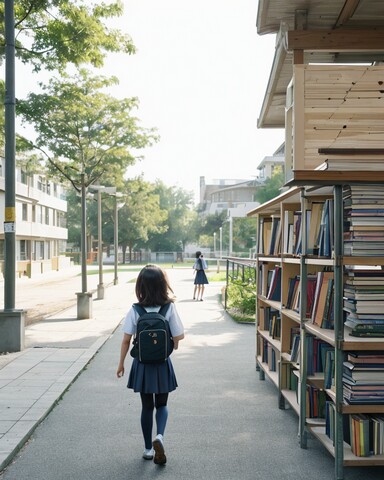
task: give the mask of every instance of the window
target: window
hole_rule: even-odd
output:
[[[27,203],[23,203],[22,206],[22,220],[24,221],[28,221],[28,205]]]
[[[32,205],[32,222],[36,222],[36,205]]]
[[[19,260],[24,261],[28,259],[27,252],[27,241],[25,240],[20,240],[20,249]]]
[[[45,207],[45,224],[48,225],[49,225],[49,207]]]
[[[26,185],[28,185],[28,177],[27,173],[23,170],[21,170],[20,182]]]
[[[40,191],[45,192],[46,190],[46,182],[44,177],[43,176],[39,176],[38,178],[37,187]]]

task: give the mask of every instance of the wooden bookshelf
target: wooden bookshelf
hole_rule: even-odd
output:
[[[343,287],[344,267],[358,266],[365,267],[384,266],[384,257],[342,256],[343,232],[343,205],[341,201],[343,185],[364,183],[377,183],[384,179],[384,171],[377,176],[375,172],[365,172],[357,182],[356,174],[349,178],[348,172],[322,172],[309,172],[308,178],[300,174],[291,181],[292,189],[265,205],[258,207],[256,214],[263,215],[264,220],[268,215],[279,215],[282,220],[283,239],[279,259],[275,256],[259,255],[256,261],[260,268],[268,269],[275,265],[281,267],[281,301],[267,299],[265,294],[257,293],[257,309],[269,307],[280,312],[281,320],[281,339],[273,339],[266,330],[258,327],[256,335],[269,342],[279,355],[278,372],[271,372],[266,363],[261,361],[261,355],[257,355],[259,368],[273,381],[278,390],[280,408],[290,407],[299,415],[299,433],[301,447],[306,448],[307,432],[313,433],[336,459],[336,470],[340,473],[340,465],[384,465],[384,455],[377,455],[369,457],[356,457],[351,450],[351,446],[343,441],[342,422],[342,415],[359,414],[384,414],[384,405],[348,405],[343,403],[342,380],[343,357],[350,351],[384,351],[384,338],[366,338],[350,336],[351,329],[343,325]],[[333,278],[334,286],[333,318],[334,328],[322,328],[308,317],[307,302],[305,312],[300,304],[299,312],[286,307],[289,283],[295,276],[308,279],[310,274],[322,278],[320,272],[330,272],[326,278]],[[307,213],[301,220],[301,251],[288,254],[284,248],[286,241],[284,234],[287,230],[284,220],[293,218],[292,212],[307,212],[315,203],[314,198],[319,203],[323,199],[332,209],[332,226],[335,237],[331,239],[331,247],[329,256],[320,256],[308,253],[307,237],[311,215]],[[306,368],[290,360],[290,344],[292,332],[299,328],[302,333],[300,342],[301,358],[307,358],[305,336],[310,335],[333,347],[335,355],[336,389],[324,389],[324,373],[316,371],[314,375],[306,375]],[[325,419],[306,418],[307,405],[306,390],[308,384],[325,391],[328,400],[336,406],[336,448],[325,433]],[[286,378],[288,370],[293,368],[299,378],[299,389],[297,393],[287,387]],[[300,297],[308,300],[308,282],[300,282]],[[330,199],[330,188],[323,188],[330,183],[334,196]],[[299,192],[293,187],[298,185],[303,186]],[[318,194],[323,191],[323,197]]]
[[[384,465],[384,455],[376,455],[368,457],[358,457],[353,454],[350,447],[347,443],[343,442],[343,466],[375,466]],[[333,443],[327,435],[326,435],[324,427],[308,425],[309,431],[317,438],[318,438],[332,456],[335,456],[335,449]]]

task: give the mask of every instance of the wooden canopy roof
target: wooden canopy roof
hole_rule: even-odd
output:
[[[286,90],[292,76],[295,51],[304,51],[304,63],[363,63],[384,62],[384,0],[259,0],[257,19],[257,30],[259,34],[276,33],[276,50],[268,83],[258,122],[258,128],[284,128],[285,119]]]

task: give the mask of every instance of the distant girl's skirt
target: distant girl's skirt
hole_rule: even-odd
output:
[[[206,275],[204,270],[198,270],[196,273],[194,283],[196,285],[208,284],[209,283]]]
[[[178,385],[172,363],[169,357],[164,363],[158,364],[144,364],[140,362],[134,357],[129,376],[127,387],[134,390],[134,392],[159,394],[160,393],[168,393],[176,389]]]

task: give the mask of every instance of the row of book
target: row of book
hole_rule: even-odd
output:
[[[384,356],[383,352],[349,352],[347,359],[343,364],[343,394],[344,402],[348,404],[384,404]]]
[[[347,269],[344,290],[344,309],[346,313],[345,325],[353,330],[349,333],[353,336],[368,337],[384,337],[384,271],[376,268],[365,269]]]
[[[311,335],[306,335],[305,339],[307,355],[307,375],[312,375],[316,372],[324,372],[325,382],[324,388],[329,388],[332,386],[334,374],[334,348],[326,342],[318,338]],[[296,327],[291,328],[290,361],[297,364],[300,363],[300,352],[301,348],[300,343],[300,329]]]
[[[308,274],[306,278],[307,291],[306,318],[311,319],[312,323],[324,328],[333,329],[334,325],[333,310],[334,284],[333,273],[322,271],[315,274]],[[301,307],[300,288],[300,276],[296,275],[288,280],[288,288],[287,299],[285,307],[294,311],[299,312]]]
[[[258,337],[259,345],[259,351],[261,358],[262,362],[267,364],[270,371],[276,371],[277,369],[277,363],[276,352],[275,350],[269,342],[261,336]]]
[[[384,256],[384,185],[371,185],[367,186],[357,185],[344,186],[343,192],[344,210],[344,255],[355,256]]]
[[[319,388],[309,383],[306,387],[306,418],[325,418],[325,413],[326,395],[324,390]]]
[[[353,454],[359,457],[367,457],[373,455],[384,455],[384,415],[351,414],[343,416],[343,440],[351,446],[351,450]],[[325,408],[326,434],[334,443],[335,437],[335,407],[334,403],[330,401],[326,401]]]
[[[350,185],[343,188],[344,215],[344,254],[351,256],[384,256],[384,185],[365,186]],[[302,212],[298,210],[284,210],[283,226],[281,216],[263,217],[260,222],[259,241],[259,254],[270,255],[278,255],[283,254],[300,255],[302,251],[302,241],[301,234]],[[334,238],[334,203],[333,198],[318,202],[312,202],[310,208],[305,212],[307,245],[306,254],[324,257],[332,257]]]
[[[259,242],[258,247],[258,253],[262,255],[279,255],[281,252],[282,230],[281,229],[281,220],[279,216],[273,216],[271,217],[261,218],[260,221]]]
[[[274,339],[280,339],[281,333],[281,316],[279,311],[269,306],[261,306],[259,309],[258,322],[259,328],[262,330],[268,331],[270,336]]]

